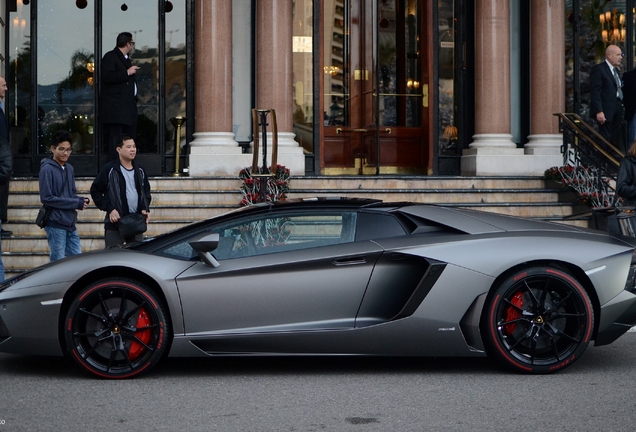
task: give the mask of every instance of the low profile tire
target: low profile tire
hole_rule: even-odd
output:
[[[594,316],[590,298],[577,280],[566,272],[560,269],[548,267],[533,267],[516,273],[501,283],[490,296],[485,306],[482,322],[482,332],[488,354],[514,370],[527,373],[548,373],[557,371],[570,365],[580,357],[589,344],[593,331]]]
[[[103,378],[129,378],[149,370],[162,358],[168,345],[168,336],[170,331],[162,305],[148,289],[140,283],[131,280],[114,278],[97,282],[87,287],[74,299],[66,315],[64,333],[67,348],[73,360],[88,372]]]

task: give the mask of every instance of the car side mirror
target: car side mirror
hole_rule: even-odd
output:
[[[206,233],[189,241],[190,246],[194,249],[202,260],[208,265],[215,268],[220,266],[220,264],[211,253],[213,251],[218,247],[219,239],[220,237],[218,233]]]

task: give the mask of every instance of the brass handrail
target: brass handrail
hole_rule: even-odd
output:
[[[553,115],[557,116],[580,136],[582,137],[611,161],[614,165],[618,167],[620,166],[620,162],[599,145],[597,141],[601,142],[612,150],[622,158],[626,155],[625,154],[602,136],[590,125],[585,122],[578,114],[572,113],[554,113]],[[596,137],[592,138],[580,129],[577,123],[585,125],[592,133]],[[569,116],[570,116],[575,120],[570,120]]]

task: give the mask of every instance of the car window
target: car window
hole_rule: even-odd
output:
[[[244,220],[210,228],[209,232],[219,232],[219,242],[216,250],[211,252],[217,260],[231,259],[332,245],[354,241],[356,218],[356,212],[338,212],[336,213],[304,214],[295,214],[283,217],[279,216],[264,217],[259,219]],[[166,248],[159,253],[177,258],[191,260],[198,259],[198,256],[188,243],[187,239]]]
[[[356,236],[356,241],[362,241],[374,239],[378,239],[391,237],[402,236],[406,235],[406,231],[396,218],[390,214],[367,213],[363,212],[358,215],[357,231]]]

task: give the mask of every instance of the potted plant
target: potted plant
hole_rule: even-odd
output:
[[[253,173],[251,167],[244,168],[239,173],[239,177],[242,181],[241,190],[243,197],[240,203],[241,206],[247,206],[261,202],[263,202],[263,195],[266,202],[273,202],[285,199],[289,190],[290,170],[284,166],[278,164],[274,170],[273,166],[269,169],[270,175],[266,177],[266,193],[261,194],[261,182],[263,171],[262,167],[258,168],[256,173]]]
[[[552,167],[546,170],[544,175],[546,179],[552,180],[573,192],[579,202],[591,208],[593,222],[596,229],[607,231],[611,231],[610,225],[614,223],[616,212],[616,206],[622,201],[614,192],[610,185],[610,179],[602,176],[597,168],[581,165],[575,166],[568,165]]]

